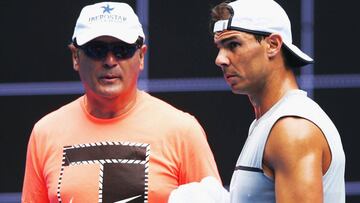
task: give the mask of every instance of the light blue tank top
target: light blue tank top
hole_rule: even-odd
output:
[[[329,168],[323,178],[324,203],[345,203],[345,185],[344,181],[345,165],[345,156],[339,134],[334,124],[326,114],[314,101],[307,97],[306,92],[299,90],[291,90],[267,112],[259,120],[254,120],[250,127],[248,137],[239,157],[231,181],[230,186],[231,202],[234,203],[268,203],[275,202],[274,181],[268,177],[263,173],[262,164],[264,149],[268,135],[272,127],[279,118],[287,116],[295,116],[304,118],[309,120],[316,124],[321,129],[327,140],[332,154],[332,160]]]

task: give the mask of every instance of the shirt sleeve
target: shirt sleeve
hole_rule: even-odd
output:
[[[37,146],[36,139],[35,131],[33,128],[28,144],[26,162],[25,172],[22,193],[22,202],[25,203],[35,202],[38,203],[44,203],[49,202],[47,194],[48,194],[47,189],[43,175],[43,164],[39,158],[39,152],[38,147],[42,146]]]
[[[213,154],[207,140],[206,134],[201,126],[195,118],[193,118],[185,133],[183,141],[181,156],[181,167],[179,180],[179,184],[185,184],[191,182],[197,182],[201,181],[204,177],[211,176],[217,179],[221,184],[221,181],[215,161]]]

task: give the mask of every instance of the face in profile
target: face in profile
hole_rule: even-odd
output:
[[[247,33],[238,31],[226,30],[215,35],[214,40],[215,44],[219,50],[215,62],[222,70],[224,78],[234,93],[241,94],[248,94],[253,93],[263,86],[267,75],[266,66],[265,64],[267,59],[266,52],[266,42],[263,40],[259,42],[255,39],[254,35]]]

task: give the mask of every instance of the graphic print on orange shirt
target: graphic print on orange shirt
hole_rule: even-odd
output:
[[[62,193],[71,192],[75,191],[63,191],[62,188],[89,187],[89,190],[98,190],[98,202],[137,202],[147,202],[148,196],[148,171],[150,148],[149,144],[125,142],[99,142],[68,146],[63,147],[63,156],[58,185],[57,196],[59,202],[62,202]],[[82,183],[82,185],[75,185],[78,183]],[[83,174],[92,174],[87,176]],[[90,184],[85,184],[87,182]]]

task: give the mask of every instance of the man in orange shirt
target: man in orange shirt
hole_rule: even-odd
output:
[[[22,197],[22,202],[154,202],[158,203],[167,202],[170,191],[182,184],[198,181],[207,176],[212,176],[220,181],[216,165],[204,131],[195,118],[189,114],[181,111],[137,88],[137,79],[142,68],[147,47],[144,43],[145,37],[138,18],[130,6],[124,3],[103,2],[84,7],[77,21],[71,43],[69,47],[72,53],[73,67],[79,74],[85,90],[85,94],[72,102],[47,115],[35,124],[29,141]]]

